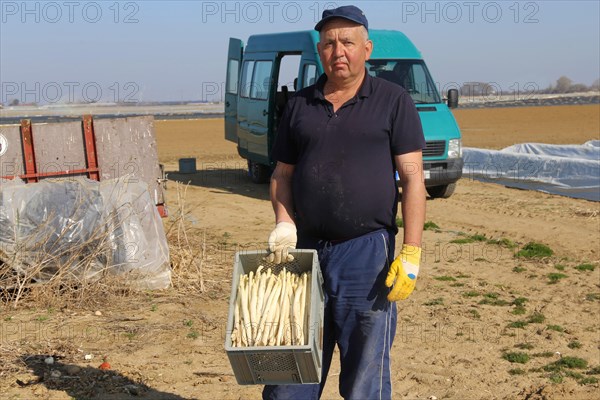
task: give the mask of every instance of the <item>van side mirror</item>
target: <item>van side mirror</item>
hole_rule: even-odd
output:
[[[449,108],[457,108],[458,106],[458,102],[459,94],[457,89],[449,89],[447,93],[447,103]]]

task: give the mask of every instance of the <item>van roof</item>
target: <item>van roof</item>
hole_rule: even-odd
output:
[[[245,52],[269,52],[276,51],[289,52],[316,51],[316,44],[319,40],[319,35],[317,31],[299,31],[295,32],[274,33],[264,34],[257,34],[249,37]]]
[[[274,51],[289,52],[316,51],[316,44],[319,40],[319,32],[312,30],[280,33],[259,34],[250,36],[245,51],[250,53],[259,52],[270,52]],[[374,49],[371,58],[376,59],[422,59],[422,55],[406,35],[399,31],[389,30],[369,30],[369,36],[374,44]]]

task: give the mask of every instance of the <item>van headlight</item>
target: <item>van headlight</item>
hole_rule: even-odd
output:
[[[461,139],[451,139],[450,141],[449,139],[448,150],[448,158],[461,158],[462,156],[462,144]]]

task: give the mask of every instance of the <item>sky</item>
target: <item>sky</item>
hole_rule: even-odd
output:
[[[532,89],[550,87],[561,75],[589,86],[600,77],[600,1],[360,1],[356,2],[284,1],[118,1],[114,0],[102,1],[0,1],[0,103],[8,104],[14,98],[23,103],[53,104],[80,101],[128,102],[165,101],[222,101],[229,36],[246,40],[253,34],[313,29],[324,9],[353,3],[363,10],[372,29],[391,29],[403,31],[421,51],[435,81],[442,88],[473,81],[486,82],[517,97],[527,96]]]

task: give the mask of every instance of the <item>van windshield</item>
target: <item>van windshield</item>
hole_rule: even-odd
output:
[[[402,60],[380,59],[371,59],[366,62],[366,67],[370,75],[379,77],[390,81],[400,85],[410,94],[415,104],[441,103],[441,100],[425,64],[422,60]]]

